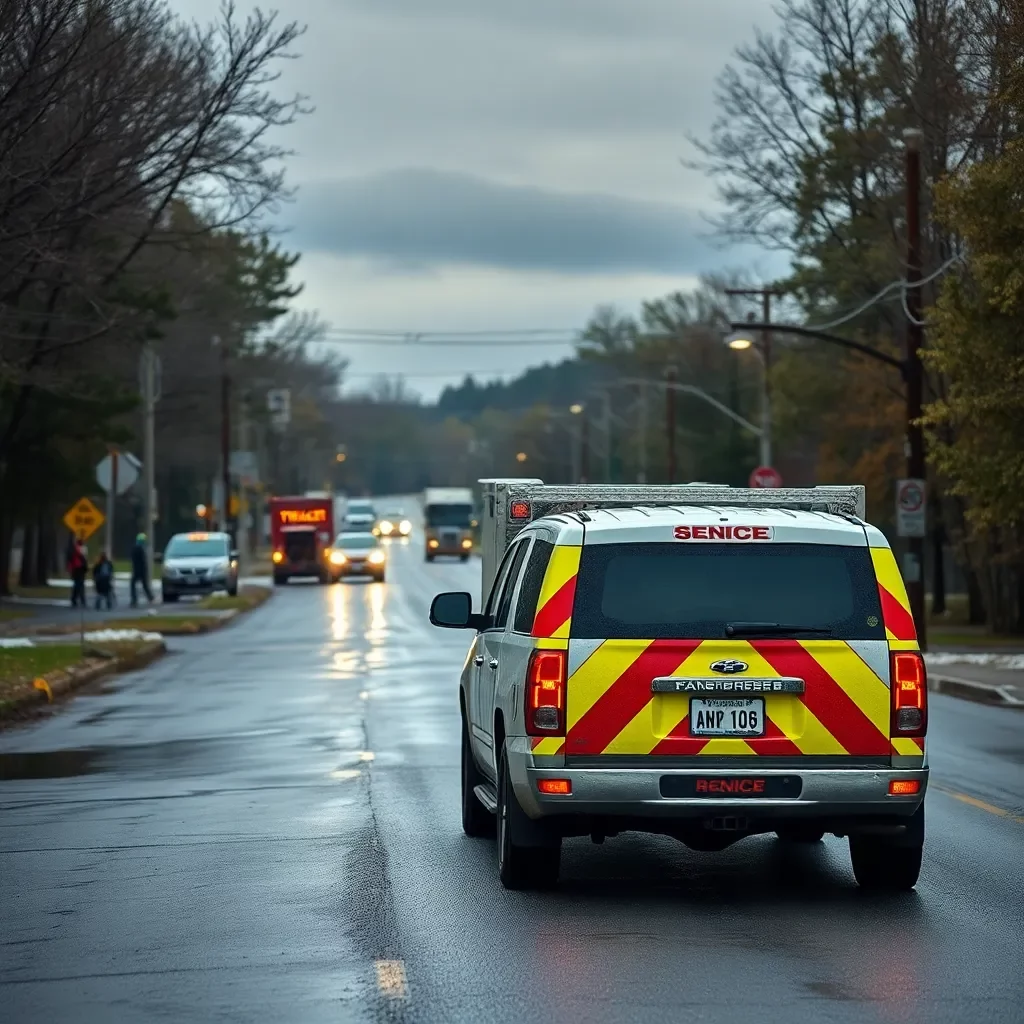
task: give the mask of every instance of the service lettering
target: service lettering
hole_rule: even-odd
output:
[[[770,541],[773,537],[773,527],[767,526],[732,525],[681,525],[674,528],[674,536],[676,540],[723,541]]]

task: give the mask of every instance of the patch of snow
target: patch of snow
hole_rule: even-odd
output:
[[[35,646],[32,640],[25,638],[0,638],[0,648],[22,648]]]
[[[101,629],[103,630],[87,631],[84,635],[85,640],[92,642],[107,642],[144,641],[163,640],[163,635],[157,632],[146,632],[135,629]]]
[[[1024,671],[1024,654],[973,653],[936,652],[925,654],[926,664],[930,666],[942,666],[958,664],[968,664],[998,669]]]

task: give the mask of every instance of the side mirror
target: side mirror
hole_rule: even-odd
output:
[[[471,628],[479,630],[486,627],[486,616],[472,613],[472,596],[466,592],[447,592],[436,595],[431,604],[429,616],[431,624],[444,628],[464,629]]]
[[[162,564],[164,556],[162,552],[154,552],[153,556],[153,560],[155,564]]]
[[[239,558],[239,554],[238,550],[232,549],[230,553],[230,559],[233,561],[237,561]]]

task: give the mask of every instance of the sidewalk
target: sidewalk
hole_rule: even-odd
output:
[[[70,606],[70,579],[50,579],[49,586],[66,590],[68,597],[11,597],[0,600],[0,609],[26,613],[7,620],[0,619],[0,636],[13,636],[34,633],[39,627],[77,625],[83,617],[87,629],[101,627],[103,622],[114,619],[134,619],[151,616],[155,620],[161,617],[217,618],[223,616],[224,612],[215,608],[198,608],[196,599],[185,598],[173,604],[162,604],[159,581],[155,581],[150,585],[155,599],[151,605],[139,590],[139,604],[132,608],[130,600],[129,574],[116,574],[115,591],[117,603],[113,609],[95,608],[95,594],[90,582],[86,589],[87,605],[84,611]],[[270,585],[269,579],[254,577],[239,580],[242,585]]]
[[[929,652],[926,656],[929,689],[968,699],[1010,707],[1024,708],[1024,654],[983,652],[976,650],[968,651]]]

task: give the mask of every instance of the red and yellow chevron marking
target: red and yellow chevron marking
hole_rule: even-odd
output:
[[[890,752],[890,689],[852,648],[843,641],[807,641],[785,640],[746,641],[610,640],[603,643],[571,676],[568,683],[567,734],[564,751],[568,755],[753,755],[770,756],[833,755],[889,756]],[[754,739],[694,738],[689,735],[688,694],[651,694],[651,679],[660,676],[706,676],[709,663],[725,656],[746,660],[751,677],[797,676],[807,681],[804,695],[766,694],[767,723],[765,736]]]
[[[884,623],[891,650],[918,650],[916,629],[905,586],[893,553],[889,547],[872,547],[870,550],[878,587]]]
[[[532,632],[532,636],[539,638],[568,638],[575,592],[576,582],[582,547],[577,545],[555,545],[546,572],[539,599]]]
[[[924,740],[913,737],[894,737],[892,740],[892,753],[904,756],[913,756],[922,755],[924,751]]]

